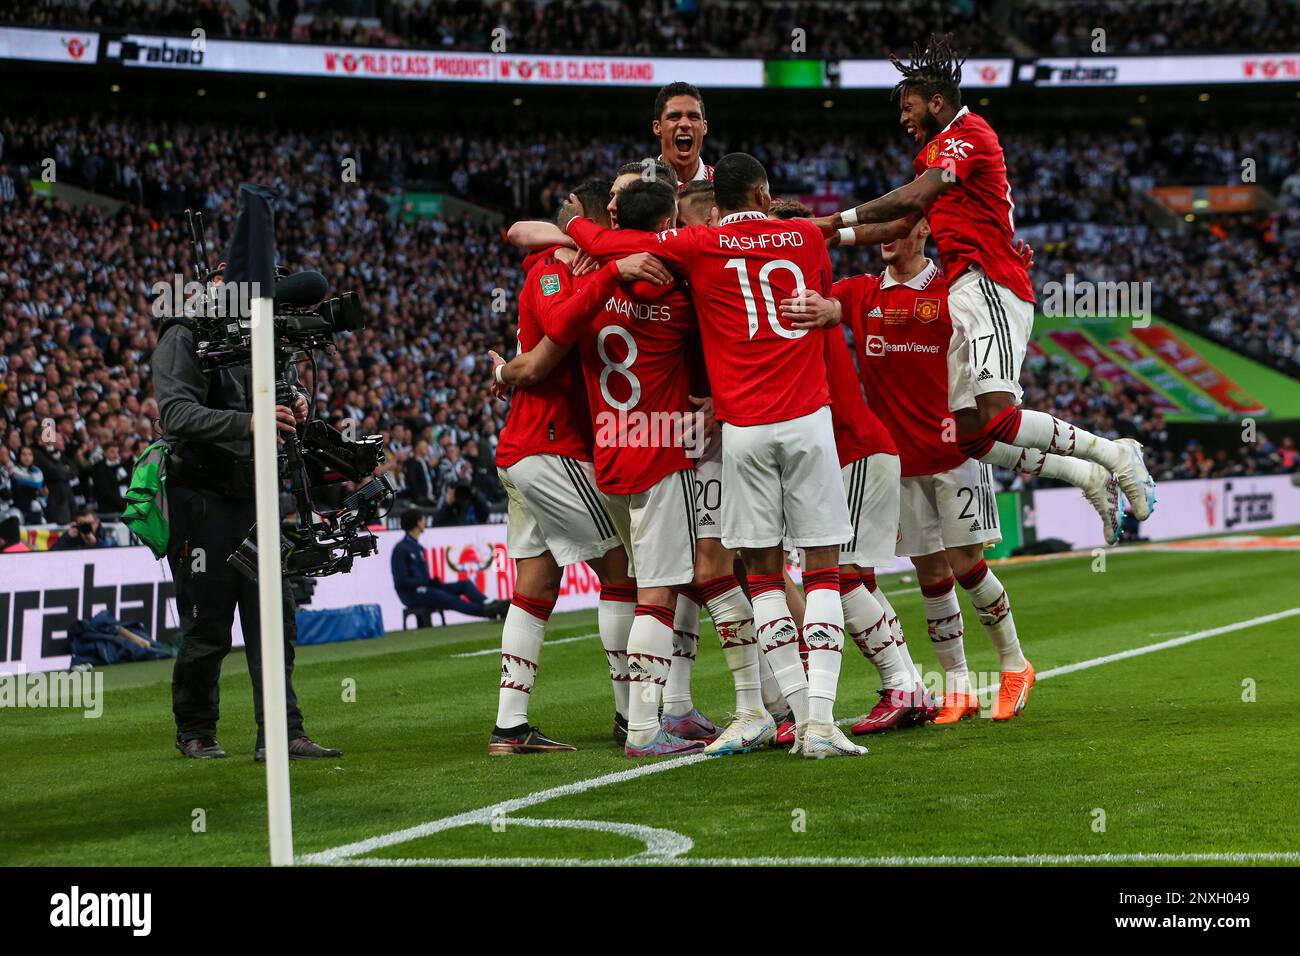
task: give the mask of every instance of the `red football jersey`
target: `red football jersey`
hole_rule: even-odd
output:
[[[525,457],[536,454],[556,454],[586,461],[592,460],[593,434],[579,360],[577,354],[568,356],[544,382],[533,388],[516,390],[496,450],[496,462],[499,467],[509,467]],[[568,267],[556,259],[552,250],[529,257],[525,262],[527,276],[518,300],[518,345],[521,352],[536,346],[544,335],[540,315],[573,293],[573,279]]]
[[[841,468],[876,453],[896,455],[898,451],[889,433],[868,405],[863,393],[863,387],[843,329],[831,328],[825,334],[825,352],[834,431]]]
[[[903,477],[937,474],[959,466],[966,458],[956,444],[955,423],[948,406],[947,355],[952,329],[947,307],[947,283],[943,272],[932,262],[907,284],[896,283],[887,274],[857,276],[836,282],[831,294],[843,304],[843,319],[853,330],[859,366],[869,405],[876,412],[897,445]]]
[[[948,170],[958,181],[938,197],[926,213],[949,283],[954,282],[971,264],[978,264],[991,279],[1012,291],[1018,297],[1030,303],[1036,301],[1025,264],[1014,249],[1014,210],[1003,151],[996,134],[984,119],[963,107],[944,130],[929,141],[915,157],[914,168],[918,176],[928,169]]]
[[[774,423],[808,415],[829,403],[822,331],[793,329],[780,323],[779,302],[806,288],[829,295],[831,267],[827,249],[819,229],[806,219],[775,220],[755,211],[731,214],[718,227],[694,226],[655,234],[628,230],[606,230],[581,217],[569,223],[569,233],[583,250],[601,259],[643,251],[651,252],[686,279],[700,325],[702,342],[718,420],[740,426]]]
[[[631,494],[648,490],[666,475],[695,466],[686,452],[682,431],[692,407],[689,401],[689,373],[683,347],[696,322],[688,297],[677,287],[651,301],[637,298],[620,284],[617,266],[611,263],[584,279],[578,292],[542,319],[545,333],[560,346],[576,345],[580,354],[595,435],[594,464],[598,488],[607,494]]]

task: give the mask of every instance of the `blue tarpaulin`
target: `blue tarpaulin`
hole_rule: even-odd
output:
[[[337,642],[382,637],[384,633],[380,604],[364,604],[335,609],[315,610],[300,609],[296,612],[297,644],[302,645]]]

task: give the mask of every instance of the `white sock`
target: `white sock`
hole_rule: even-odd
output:
[[[627,651],[629,696],[628,709],[628,745],[644,746],[654,738],[660,727],[659,709],[660,701],[671,665],[673,612],[666,608],[637,604],[635,611],[635,619],[630,632]]]
[[[553,603],[540,602],[515,594],[503,625],[502,637],[500,685],[496,726],[501,729],[510,729],[527,723],[529,700],[536,678],[540,653],[543,644],[545,627],[553,607]]]
[[[884,611],[854,571],[853,577],[841,577],[841,600],[846,630],[866,658],[875,666],[886,689],[911,689],[911,676],[894,644]]]
[[[953,581],[950,577],[944,584],[922,587],[931,643],[945,672],[947,691],[951,693],[972,693],[964,652],[962,615],[953,586]]]
[[[1090,463],[1084,459],[1046,453],[1035,448],[1022,448],[1001,442],[995,442],[990,452],[980,459],[981,462],[1024,473],[1036,477],[1044,477],[1063,481],[1082,488],[1088,481],[1091,471]]]
[[[821,724],[833,722],[833,710],[841,667],[844,629],[844,611],[840,596],[838,566],[804,572],[803,580],[807,604],[801,637],[808,648],[808,688],[809,722]]]
[[[1068,422],[1064,422],[1044,412],[1021,409],[1020,423],[1012,444],[1023,448],[1027,447],[1058,455],[1079,458],[1098,463],[1113,472],[1120,467],[1125,452],[1112,441],[1087,431]]]
[[[866,588],[880,605],[886,617],[892,640],[909,674],[913,684],[922,684],[922,677],[911,657],[899,617],[888,598],[878,584],[874,572],[861,575]]]
[[[1004,587],[982,559],[971,572],[960,580],[961,585],[968,593],[975,607],[980,620],[999,654],[1000,669],[1004,672],[1019,672],[1025,669],[1026,663],[1017,635],[1008,597]]]
[[[674,716],[683,716],[694,708],[691,691],[692,668],[696,659],[700,627],[700,606],[685,593],[678,593],[673,627],[673,649],[671,665],[663,697],[664,713]]]
[[[771,666],[765,654],[758,654],[762,701],[765,709],[774,717],[784,718],[790,715],[791,710],[772,671]]]
[[[724,658],[732,674],[735,688],[737,712],[761,713],[765,698],[761,689],[765,682],[760,676],[760,656],[754,625],[754,610],[734,575],[704,582],[701,587],[724,653]]]
[[[598,607],[598,631],[607,657],[616,710],[622,716],[627,717],[629,696],[627,664],[627,650],[630,631],[633,625],[636,605],[636,585],[602,585]]]
[[[808,682],[798,650],[799,632],[787,605],[781,575],[749,575],[756,630],[760,649],[767,659],[775,681],[793,712],[797,724],[803,726],[808,718]]]

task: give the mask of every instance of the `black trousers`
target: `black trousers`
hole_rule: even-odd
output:
[[[253,687],[258,746],[264,737],[259,605],[257,585],[227,565],[227,560],[255,524],[254,502],[172,485],[167,489],[171,530],[168,559],[175,584],[181,628],[181,644],[173,672],[172,701],[179,740],[215,736],[219,713],[219,680],[222,661],[231,649],[234,613],[238,607],[244,637],[248,669]],[[293,604],[287,587],[284,591],[285,676],[289,739],[304,735],[303,719],[292,684],[296,630]]]

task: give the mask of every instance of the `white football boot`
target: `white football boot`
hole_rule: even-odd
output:
[[[761,713],[740,712],[734,715],[726,727],[716,739],[704,748],[703,753],[713,755],[731,755],[751,752],[769,743],[776,735],[776,724],[771,715],[765,711]]]
[[[1119,467],[1115,471],[1115,477],[1128,502],[1130,513],[1139,521],[1146,520],[1153,511],[1156,503],[1156,486],[1143,460],[1143,446],[1134,439],[1124,438],[1116,441],[1127,453],[1123,458]]]
[[[845,736],[835,723],[819,724],[809,722],[799,742],[799,754],[807,759],[822,759],[828,757],[850,757],[866,755],[869,751],[866,747],[855,744]]]
[[[1116,544],[1120,538],[1123,516],[1123,505],[1117,481],[1105,467],[1092,462],[1089,466],[1089,479],[1081,488],[1085,498],[1098,514],[1102,521],[1105,544],[1110,545]]]

